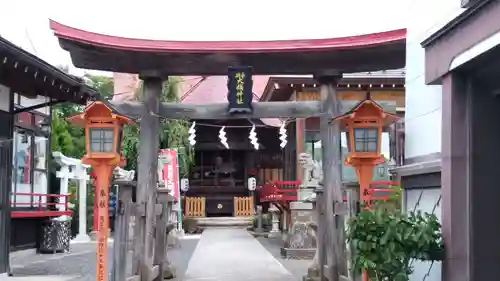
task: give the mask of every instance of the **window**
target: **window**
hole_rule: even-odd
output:
[[[50,106],[46,106],[32,111],[15,114],[14,119],[15,126],[14,128],[12,150],[12,184],[11,191],[13,194],[11,198],[12,206],[18,208],[23,208],[38,207],[41,202],[44,207],[47,199],[47,196],[32,196],[33,193],[48,194],[48,180],[47,173],[49,146],[49,140],[45,135],[39,126],[40,122],[46,118],[50,112]],[[15,93],[13,102],[16,108],[38,105],[47,101],[47,98],[39,96],[35,99],[28,99]],[[20,195],[20,193],[26,193],[30,195]]]
[[[319,131],[306,131],[306,139],[304,151],[305,152],[311,155],[314,161],[322,162],[322,144],[320,139],[320,135]],[[347,144],[346,133],[342,131],[341,136],[341,143],[342,153],[347,150]]]
[[[35,145],[34,143],[34,168],[37,169],[46,169],[47,161],[48,139],[44,137],[36,136],[34,138]]]
[[[354,128],[354,144],[355,152],[377,152],[378,148],[378,128]]]
[[[90,152],[113,152],[114,132],[114,128],[90,128]]]
[[[24,128],[16,127],[13,139],[13,165],[12,188],[11,190],[13,194],[11,199],[13,206],[20,208],[25,207],[36,207],[41,203],[45,204],[47,198],[43,196],[20,195],[20,193],[26,193],[30,194],[34,193],[43,194],[47,194],[48,190],[47,175],[47,154],[49,142],[47,138],[35,134],[35,132]]]
[[[31,157],[31,142],[32,136],[27,131],[23,130],[18,130],[14,135],[15,140],[14,151],[14,168],[15,172],[14,177],[16,183],[27,184],[31,184],[31,179],[30,175],[31,167],[30,163]]]
[[[321,162],[322,156],[322,151],[321,140],[313,141],[315,140],[311,141],[307,141],[305,145],[305,152],[309,154],[313,159],[313,160]]]
[[[16,128],[16,132],[14,132],[13,166],[13,178],[12,193],[33,193],[32,188],[32,170],[31,159],[32,155],[31,151],[32,147],[32,135],[29,131]],[[24,195],[13,195],[12,202],[15,202],[17,207],[30,207],[31,197]]]

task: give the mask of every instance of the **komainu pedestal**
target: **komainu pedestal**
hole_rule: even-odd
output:
[[[287,239],[281,252],[283,257],[290,259],[313,259],[316,252],[317,243],[315,229],[313,229],[314,221],[314,211],[313,204],[308,202],[291,202],[290,205],[292,226],[289,231]]]
[[[298,162],[303,168],[303,176],[302,183],[298,192],[298,201],[290,203],[291,219],[291,225],[285,245],[282,249],[282,254],[285,258],[294,259],[313,259],[315,255],[317,246],[316,231],[316,218],[314,205],[315,197],[314,189],[319,185],[322,179],[322,174],[321,165],[313,160],[309,154],[305,153],[301,153],[298,158]]]

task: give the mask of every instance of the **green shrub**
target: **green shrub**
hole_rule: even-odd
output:
[[[265,228],[270,228],[272,224],[272,218],[271,214],[267,213],[263,214],[262,215],[262,227]],[[252,220],[252,226],[255,230],[258,226],[258,217],[257,215],[253,215]]]
[[[413,270],[412,264],[413,260],[432,261],[439,261],[443,259],[444,253],[444,247],[441,232],[441,226],[434,214],[415,212],[403,213],[383,203],[378,202],[374,204],[371,210],[364,210],[350,220],[347,235],[348,240],[352,245],[354,252],[351,258],[354,271],[365,270],[370,281],[407,281]]]

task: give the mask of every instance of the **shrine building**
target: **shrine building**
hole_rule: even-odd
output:
[[[319,116],[310,118],[293,120],[276,119],[230,120],[190,120],[196,122],[196,138],[194,167],[190,170],[189,177],[190,186],[186,194],[185,215],[193,217],[221,217],[244,216],[250,212],[249,205],[238,204],[237,201],[252,195],[247,186],[247,177],[255,177],[259,186],[276,183],[284,188],[297,188],[302,176],[302,168],[297,163],[298,155],[303,152],[310,154],[313,160],[321,162],[321,143],[319,131]],[[390,70],[345,74],[343,79],[338,83],[338,90],[342,101],[347,102],[343,108],[347,111],[370,92],[372,98],[403,118],[405,108],[404,69]],[[312,76],[253,76],[254,102],[267,101],[290,101],[319,100],[319,88]],[[221,76],[199,77],[184,77],[184,82],[181,88],[185,91],[180,102],[189,104],[222,103],[227,102],[227,88],[226,77]],[[397,123],[385,129],[382,143],[383,151],[387,161],[376,168],[373,181],[378,182],[390,181],[389,166],[396,164],[396,159],[401,159],[403,143],[396,131]],[[343,181],[346,187],[355,187],[358,182],[353,167],[343,166]],[[279,129],[284,121],[286,125],[287,143],[283,150],[280,146]],[[250,129],[255,124],[259,147],[257,151],[249,139]],[[217,135],[224,125],[229,149],[223,145]],[[343,154],[347,155],[346,133],[342,133],[343,144],[342,149]],[[259,201],[259,192],[257,191],[254,201]],[[297,200],[293,195],[289,200]]]
[[[51,105],[64,102],[68,102],[83,105],[92,97],[98,94],[94,90],[85,86],[82,80],[68,74],[20,48],[4,38],[0,36],[0,114],[2,122],[0,122],[0,277],[8,271],[10,251],[35,247],[39,238],[40,225],[45,220],[63,215],[72,215],[66,204],[62,206],[57,205],[59,194],[50,194],[51,186],[48,175],[50,144]]]

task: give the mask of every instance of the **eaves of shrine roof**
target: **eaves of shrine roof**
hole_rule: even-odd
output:
[[[89,100],[101,97],[95,89],[88,87],[82,79],[69,74],[26,51],[1,36],[0,37],[0,63],[1,67],[0,76],[0,83],[8,87],[13,91],[25,96],[32,98],[38,95],[49,97],[51,100],[55,100],[63,102],[67,101],[78,104],[84,105]]]
[[[343,74],[342,78],[339,82],[339,84],[356,84],[360,83],[379,84],[404,84],[405,76],[405,68],[398,68],[400,69],[384,70],[366,72],[346,73]],[[269,83],[272,84],[276,83],[281,84],[317,84],[317,82],[312,75],[274,75],[270,77]]]
[[[73,63],[76,67],[90,69],[129,73],[141,73],[152,70],[174,76],[197,75],[226,75],[227,67],[231,65],[252,65],[255,75],[294,74],[310,74],[333,69],[342,72],[376,71],[382,69],[394,69],[403,67],[405,63],[406,37],[406,29],[401,29],[362,35],[322,39],[281,40],[277,41],[168,41],[127,38],[94,33],[67,26],[50,20],[50,26],[59,40],[61,47],[70,52]]]
[[[362,72],[349,73],[345,73],[341,76],[344,78],[403,78],[404,80],[406,71],[405,68],[401,68],[397,69],[385,70],[372,71]],[[313,79],[313,75],[272,75],[272,78],[308,78]]]

